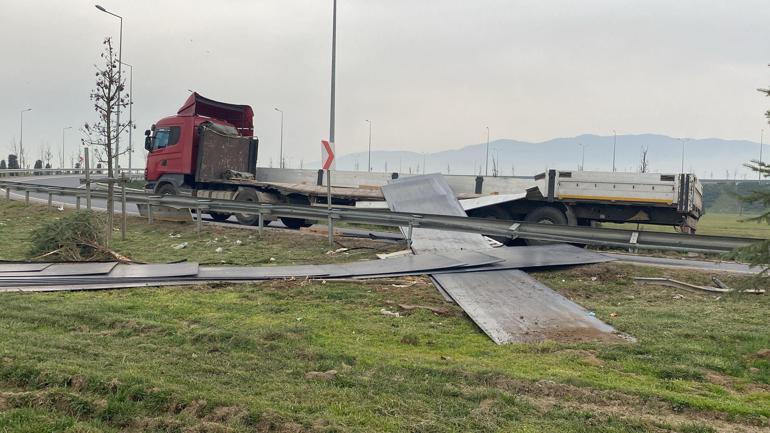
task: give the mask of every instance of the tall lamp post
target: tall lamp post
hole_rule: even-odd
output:
[[[762,148],[765,147],[765,130],[763,129],[759,134],[759,169],[760,167],[759,174],[759,181],[761,184],[762,180]]]
[[[485,168],[485,176],[488,176],[488,172],[489,152],[490,132],[490,129],[487,125],[486,127],[487,135],[486,147]]]
[[[371,159],[371,153],[372,133],[372,122],[369,120],[365,120],[369,125],[368,149],[368,169],[367,171],[371,172],[371,166],[372,168]]]
[[[684,173],[685,151],[685,145],[687,141],[687,139],[682,138],[678,139],[681,141],[682,145],[681,167],[681,172],[679,173]]]
[[[123,18],[120,16],[107,10],[103,7],[99,5],[94,6],[99,10],[113,16],[120,20],[119,46],[118,59],[118,70],[119,82],[122,78],[122,52]],[[118,134],[116,135],[115,152],[115,168],[117,169],[119,165],[119,150],[120,134],[118,129]],[[116,118],[116,122],[119,129],[120,121],[120,103],[118,103]],[[118,89],[117,99],[120,101],[120,89]]]
[[[60,159],[60,168],[64,169],[64,164],[65,164],[64,160],[65,150],[65,131],[69,129],[72,129],[72,126],[69,126],[62,128],[62,143]]]
[[[613,154],[612,167],[612,171],[615,172],[616,170],[616,145],[617,137],[616,130],[613,129]]]
[[[579,171],[584,171],[585,155],[585,145],[581,143],[579,143],[579,145],[581,148],[581,154],[582,152],[580,169]]]
[[[132,139],[132,135],[134,127],[132,118],[133,98],[132,82],[133,74],[133,66],[127,63],[121,62],[125,66],[129,67],[129,128],[129,143],[128,158],[128,162],[129,176],[132,168],[132,156],[133,152]]]
[[[284,169],[283,147],[284,124],[284,112],[278,108],[276,107],[273,109],[281,114],[280,133],[280,144],[279,163],[279,167]]]
[[[19,155],[17,155],[18,158],[19,168],[25,168],[25,161],[23,157],[24,154],[23,149],[23,113],[33,110],[30,108],[28,108],[20,111],[20,132],[19,151]]]

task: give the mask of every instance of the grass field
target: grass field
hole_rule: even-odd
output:
[[[751,221],[746,221],[753,216],[733,214],[728,214],[708,213],[699,220],[697,227],[697,234],[748,237],[767,239],[770,238],[770,224]],[[674,232],[674,227],[651,225],[641,225],[641,230]],[[632,224],[613,224],[603,223],[601,227],[614,228],[622,228],[627,229],[636,226]]]
[[[770,369],[769,296],[735,294],[719,297],[631,283],[631,275],[668,276],[697,283],[708,281],[710,275],[609,264],[534,273],[538,279],[595,312],[598,317],[639,340],[632,344],[580,344],[494,345],[457,307],[446,303],[425,278],[364,282],[278,281],[256,284],[158,288],[80,293],[31,294],[3,293],[0,301],[0,432],[142,432],[404,432],[716,432],[758,432],[770,429]],[[253,231],[208,228],[200,238],[189,225],[163,223],[152,227],[132,220],[128,241],[115,243],[115,249],[136,259],[171,261],[179,258],[214,263],[289,263],[353,260],[401,246],[357,241],[349,256],[325,254],[326,237],[272,230],[259,239]],[[2,201],[0,205],[0,259],[25,258],[29,231],[43,220],[59,217],[58,211]],[[438,307],[441,315],[419,308],[397,318],[380,314],[382,307],[399,312],[401,304]],[[174,251],[172,245],[187,241],[189,247]],[[721,277],[731,285],[741,278]],[[217,245],[226,247],[222,253],[213,252]]]

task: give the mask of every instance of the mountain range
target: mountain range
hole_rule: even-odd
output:
[[[696,174],[699,178],[739,179],[756,177],[742,164],[760,157],[760,143],[744,140],[731,140],[715,138],[697,139],[682,139],[656,134],[605,136],[587,134],[568,138],[558,138],[538,143],[506,139],[500,139],[489,142],[488,174],[492,175],[496,166],[499,175],[531,176],[550,168],[565,170],[579,170],[584,157],[584,171],[611,171],[613,163],[613,140],[616,144],[615,165],[617,171],[630,172],[639,172],[642,149],[647,149],[649,172],[674,173],[682,170],[682,143],[684,142],[684,170]],[[372,149],[372,171],[437,172],[453,174],[485,174],[486,143],[467,145],[459,149],[428,153],[405,151]],[[361,152],[337,156],[337,170],[366,170],[367,152]],[[765,147],[763,160],[770,160],[770,147]]]

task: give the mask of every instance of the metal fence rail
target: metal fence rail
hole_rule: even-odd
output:
[[[181,196],[160,196],[128,191],[123,194],[117,189],[114,200],[144,204],[148,205],[148,219],[152,222],[152,207],[164,206],[174,208],[195,210],[197,214],[212,212],[259,215],[260,230],[265,217],[288,217],[312,220],[332,219],[352,223],[408,228],[406,233],[411,233],[411,228],[417,227],[474,233],[514,239],[518,238],[624,248],[667,250],[712,253],[724,253],[762,241],[761,239],[720,236],[711,236],[586,227],[553,225],[453,216],[391,212],[386,210],[362,209],[341,206],[331,208],[302,205],[274,204],[205,199]],[[30,192],[48,194],[49,206],[56,195],[77,197],[78,206],[82,197],[106,199],[106,191],[34,185],[0,179],[0,188],[5,189],[5,197],[9,199],[11,190],[23,191],[28,202]],[[196,218],[200,228],[201,219]]]
[[[4,169],[0,170],[0,177],[16,177],[58,175],[85,175],[86,173],[93,174],[107,174],[107,168],[96,168],[92,169],[78,168],[52,168],[48,169],[44,168],[39,169],[29,168],[24,169]],[[115,175],[119,176],[124,173],[132,176],[144,174],[144,168],[134,168],[130,169],[124,168],[114,169]]]

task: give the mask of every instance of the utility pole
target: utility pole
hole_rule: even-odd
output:
[[[330,122],[329,145],[334,153],[335,150],[335,94],[336,72],[336,37],[337,15],[337,0],[333,0],[333,26],[332,30],[331,79],[330,112]],[[327,170],[327,197],[328,223],[328,238],[330,247],[334,246],[333,227],[331,189],[331,165]]]
[[[283,147],[284,125],[284,112],[275,106],[273,109],[281,114],[280,131],[280,139],[279,162],[279,167],[284,169]]]
[[[368,171],[371,172],[371,166],[372,168],[371,161],[371,153],[372,133],[372,122],[369,120],[364,120],[369,123],[369,128],[368,149]]]
[[[581,143],[579,143],[579,145],[581,148],[582,155],[581,160],[580,170],[578,171],[584,171],[585,155],[585,145]]]
[[[486,126],[487,136],[486,148],[485,167],[485,176],[488,176],[488,172],[489,152],[490,132],[490,130],[488,126]]]
[[[616,170],[616,141],[617,137],[616,130],[613,129],[613,154],[612,167],[612,171],[615,172]]]
[[[19,164],[19,168],[25,169],[25,160],[23,157],[24,154],[23,149],[23,113],[33,110],[30,108],[28,108],[20,111],[20,132],[19,151],[19,155],[17,155]]]
[[[72,129],[72,126],[67,126],[69,127],[64,127],[62,130],[62,144],[61,151],[60,164],[60,168],[64,168],[64,164],[65,164],[64,160],[65,150],[65,131],[69,129]]]

